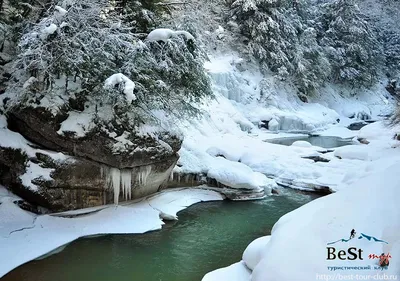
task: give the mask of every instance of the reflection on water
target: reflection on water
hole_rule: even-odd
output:
[[[33,261],[16,269],[4,277],[1,281],[178,281],[198,281],[208,272],[221,267],[227,266],[240,260],[245,247],[253,240],[258,237],[270,234],[273,224],[283,215],[316,198],[316,195],[285,190],[282,196],[273,196],[260,201],[232,202],[227,201],[202,203],[189,208],[179,213],[179,221],[167,223],[162,230],[140,235],[112,235],[88,239],[81,239],[68,245],[65,250],[42,260]]]

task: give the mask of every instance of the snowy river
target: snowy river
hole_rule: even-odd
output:
[[[80,239],[70,244],[61,252],[40,260],[33,261],[19,267],[3,277],[2,281],[98,281],[199,281],[208,272],[221,267],[227,266],[241,259],[241,255],[248,244],[256,238],[269,234],[275,222],[283,215],[318,197],[314,194],[284,189],[280,196],[274,196],[258,201],[236,202],[224,201],[201,203],[193,206],[179,213],[179,221],[167,223],[161,231],[138,235],[111,235],[92,238]]]

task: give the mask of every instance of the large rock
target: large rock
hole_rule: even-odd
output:
[[[52,211],[62,211],[102,205],[142,197],[157,192],[165,185],[178,158],[177,154],[168,158],[161,162],[120,170],[106,165],[82,158],[72,157],[62,161],[56,161],[47,155],[38,152],[35,157],[28,158],[21,150],[0,147],[0,183],[5,185],[28,202],[45,207]],[[27,171],[27,167],[33,163],[45,169],[51,169],[50,175],[51,179],[41,178],[40,173],[36,176],[32,176],[31,185],[27,186],[21,178]],[[120,175],[128,175],[129,186],[131,195],[124,196]],[[114,199],[115,193],[113,183],[114,177],[118,175],[118,200]]]
[[[111,137],[109,132],[99,125],[88,132],[85,136],[77,138],[72,134],[66,134],[62,135],[58,133],[62,122],[68,118],[68,112],[61,111],[56,115],[42,107],[23,107],[13,109],[9,114],[8,121],[12,129],[25,137],[25,138],[46,148],[55,151],[64,151],[71,155],[88,158],[97,162],[121,169],[142,166],[162,161],[167,157],[173,156],[180,148],[182,140],[167,133],[159,136],[157,140],[149,136],[139,136],[134,132],[127,132],[122,129],[113,128],[113,133],[117,135],[126,137],[127,142],[123,143],[123,151],[115,152],[115,146],[121,142],[114,137]]]
[[[29,107],[15,107],[8,112],[9,116],[7,120],[0,114],[0,135],[5,141],[0,140],[0,183],[6,186],[25,200],[30,203],[47,208],[51,211],[61,211],[102,205],[142,197],[156,192],[165,186],[179,157],[177,152],[180,148],[182,140],[178,137],[165,132],[149,133],[137,131],[127,132],[126,128],[116,126],[112,121],[108,125],[104,120],[97,123],[93,122],[88,130],[84,134],[77,136],[64,131],[60,132],[61,124],[71,113],[60,110],[56,114],[42,107]]]

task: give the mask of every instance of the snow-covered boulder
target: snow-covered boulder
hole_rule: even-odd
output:
[[[290,146],[299,147],[312,147],[312,146],[309,142],[305,141],[296,141]]]
[[[262,259],[264,251],[266,246],[270,240],[271,236],[265,236],[256,239],[248,245],[243,254],[242,259],[246,265],[250,270],[254,270],[254,269],[260,261]]]
[[[252,169],[245,165],[241,163],[236,162],[228,161],[221,159],[221,161],[216,161],[212,163],[207,174],[207,176],[214,179],[223,184],[232,188],[244,189],[259,190],[261,189],[260,184],[260,179],[258,173],[256,176]]]
[[[217,147],[213,146],[213,147],[208,148],[206,152],[210,155],[214,157],[222,156],[223,157],[228,160],[237,162],[242,154],[240,151],[236,150],[232,147]]]
[[[369,124],[360,129],[360,130],[357,135],[358,140],[359,139],[365,139],[369,141],[379,140],[380,139],[390,139],[394,136],[392,130],[388,130],[388,126],[383,122],[381,121],[379,122],[375,122],[371,124]]]
[[[360,146],[353,145],[351,146],[345,146],[335,149],[334,156],[338,157],[342,159],[359,160],[367,161],[369,160],[369,156],[368,149],[364,146],[358,145]]]
[[[267,177],[263,174],[258,172],[253,172],[253,177],[256,181],[259,187],[264,188],[264,190],[266,195],[270,195],[272,194],[272,190],[278,188],[276,181]]]

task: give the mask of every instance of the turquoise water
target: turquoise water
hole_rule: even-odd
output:
[[[261,236],[270,234],[273,225],[281,216],[316,198],[317,195],[286,190],[283,194],[258,201],[236,202],[227,201],[202,203],[193,206],[179,213],[179,221],[167,223],[162,230],[140,235],[112,235],[93,238],[80,239],[70,244],[61,252],[41,260],[33,261],[19,267],[1,279],[3,281],[154,281],[199,281],[208,272],[218,268],[227,266],[240,260],[244,250],[251,241]]]

